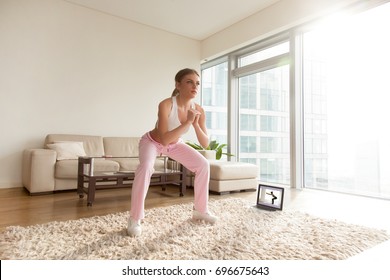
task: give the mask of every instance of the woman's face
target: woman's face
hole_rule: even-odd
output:
[[[198,91],[200,84],[200,79],[198,75],[194,74],[188,74],[182,78],[180,82],[176,82],[176,87],[179,91],[180,95],[185,96],[189,98],[195,98],[198,92]]]

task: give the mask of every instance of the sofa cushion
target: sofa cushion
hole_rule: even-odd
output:
[[[118,162],[120,166],[120,171],[135,171],[139,163],[139,145],[140,137],[104,137],[103,140],[104,148],[106,156],[115,157],[111,160]],[[164,170],[164,160],[158,157],[155,162],[154,169],[157,170]],[[133,158],[117,158],[119,157],[135,157]]]
[[[137,168],[139,164],[139,158],[112,158],[111,160],[118,162],[118,163],[120,167],[120,171],[135,171]],[[154,169],[158,171],[162,171],[164,168],[164,160],[161,158],[157,158],[154,165]]]
[[[78,169],[78,160],[63,160],[61,161],[57,161],[56,166],[55,173],[55,177],[58,179],[77,179]],[[120,170],[119,165],[117,162],[110,160],[101,159],[97,159],[95,160],[94,161],[94,170],[95,172],[99,171],[116,172]]]
[[[138,157],[139,153],[138,150],[138,146],[140,139],[140,137],[104,137],[103,140],[104,149],[105,153],[106,156],[119,157]]]
[[[104,154],[103,137],[99,136],[80,135],[66,134],[48,134],[45,139],[45,147],[47,147],[47,144],[52,144],[58,142],[68,141],[72,141],[83,142],[83,145],[85,152],[87,156],[96,156],[96,157],[105,155]]]
[[[214,160],[216,161],[210,161],[210,179],[219,180],[234,180],[243,179],[256,178],[258,174],[258,169],[256,165],[248,163],[238,162],[228,162],[220,161]]]
[[[79,156],[86,156],[86,154],[83,146],[83,142],[78,142],[67,141],[63,142],[58,142],[51,144],[47,144],[47,147],[57,152],[56,153],[57,160],[78,159]]]
[[[118,162],[121,171],[135,171],[139,164],[139,159],[137,158],[116,158],[111,160]]]

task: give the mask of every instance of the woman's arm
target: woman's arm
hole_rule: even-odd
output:
[[[193,123],[192,123],[196,133],[197,138],[200,144],[203,148],[207,148],[209,144],[209,139],[206,126],[206,119],[204,110],[200,105],[196,104],[196,110],[201,113],[200,114],[196,116],[196,117]]]

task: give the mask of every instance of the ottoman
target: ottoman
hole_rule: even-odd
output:
[[[258,175],[258,167],[254,164],[239,162],[227,162],[215,160],[211,160],[210,163],[210,177],[209,190],[220,194],[227,193],[235,191],[252,190],[256,190],[258,185],[257,177]]]

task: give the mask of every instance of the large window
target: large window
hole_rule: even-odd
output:
[[[304,138],[305,186],[310,187],[376,196],[390,197],[390,145],[390,131],[387,122],[390,118],[388,103],[390,91],[389,72],[390,59],[389,50],[390,4],[387,4],[359,14],[347,17],[339,15],[303,35],[304,126]]]
[[[232,160],[254,163],[259,167],[259,181],[263,182],[360,194],[390,199],[390,131],[386,121],[390,119],[389,101],[390,87],[389,72],[390,50],[390,2],[367,10],[361,11],[362,5],[352,6],[324,20],[300,26],[229,54],[224,59],[224,63],[216,63],[209,67],[203,67],[202,82],[203,105],[207,111],[208,124],[212,137],[228,143],[236,156]]]

